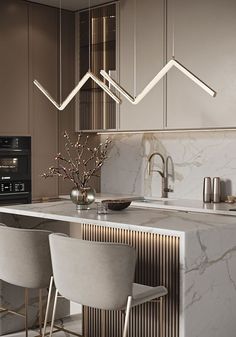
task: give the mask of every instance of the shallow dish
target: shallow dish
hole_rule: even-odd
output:
[[[122,210],[130,206],[130,205],[132,201],[128,200],[103,200],[102,202],[107,204],[108,209],[117,211]]]

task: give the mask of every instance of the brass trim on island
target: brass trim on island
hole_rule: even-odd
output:
[[[115,228],[96,225],[82,224],[82,239],[94,241],[113,242],[125,243],[134,246],[137,252],[137,260],[135,276],[135,282],[151,286],[164,285],[168,290],[168,295],[163,298],[162,327],[163,337],[179,337],[179,281],[180,277],[179,248],[179,237],[163,235],[152,233]],[[118,337],[122,335],[124,320],[124,316],[121,312],[115,311],[103,311],[96,309],[85,307],[83,309],[83,333],[84,337],[103,337],[107,336],[112,337]],[[158,302],[151,302],[133,308],[130,317],[128,337],[157,337],[160,326],[158,320]]]

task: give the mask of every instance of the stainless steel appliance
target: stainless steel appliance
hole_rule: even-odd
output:
[[[0,204],[12,204],[31,203],[31,137],[26,137],[0,136]]]

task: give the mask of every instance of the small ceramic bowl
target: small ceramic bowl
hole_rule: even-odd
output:
[[[103,200],[102,202],[107,204],[108,209],[116,211],[119,211],[124,209],[130,206],[130,205],[132,201],[128,200],[124,200],[126,199],[122,200]]]

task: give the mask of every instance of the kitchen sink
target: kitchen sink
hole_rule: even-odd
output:
[[[162,198],[142,197],[144,198],[137,199],[133,201],[133,204],[139,203],[144,204],[167,204],[167,203],[169,204],[170,202],[175,200],[176,199]]]
[[[156,208],[168,208],[168,207],[172,208],[174,199],[162,198],[143,197],[132,201],[132,206],[137,207]]]
[[[136,200],[137,202],[148,203],[161,203],[168,200],[167,198],[163,199],[164,198],[155,199],[151,199],[145,198],[140,200]]]

